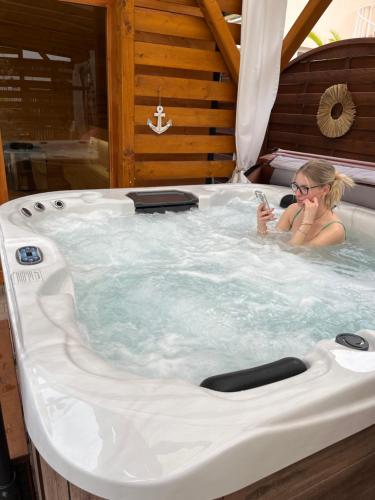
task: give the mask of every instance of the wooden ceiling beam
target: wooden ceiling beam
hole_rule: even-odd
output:
[[[240,54],[227,23],[224,18],[223,14],[217,0],[198,0],[198,5],[199,5],[217,44],[233,81],[237,86],[239,77],[240,58]]]
[[[332,1],[333,0],[309,0],[305,7],[285,37],[283,43],[281,55],[281,71],[283,71],[288,64],[293,55],[298,49]]]

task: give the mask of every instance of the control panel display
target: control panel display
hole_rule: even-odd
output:
[[[32,246],[20,247],[16,252],[16,257],[18,262],[23,265],[31,265],[40,263],[43,259],[42,252],[38,247]]]

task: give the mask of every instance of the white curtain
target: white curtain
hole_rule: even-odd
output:
[[[284,28],[287,0],[243,0],[243,4],[241,36],[241,54],[236,117],[236,137],[237,159],[236,168],[230,181],[234,183],[244,183],[249,182],[243,173],[256,162],[263,142],[271,110],[275,100],[278,88],[280,69],[280,59]]]

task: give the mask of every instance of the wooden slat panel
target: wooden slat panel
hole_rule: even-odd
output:
[[[291,66],[287,73],[294,73],[307,72],[328,70],[349,69],[348,64],[348,58],[337,58],[332,60],[319,59],[310,61],[302,61]]]
[[[306,89],[304,83],[294,84],[289,83],[285,83],[285,84],[280,80],[279,88],[278,91],[278,95],[286,93],[286,94],[293,93],[291,94],[298,93],[304,93]]]
[[[28,452],[26,437],[19,394],[15,368],[13,361],[13,353],[10,336],[9,325],[8,320],[0,320],[0,397],[10,457],[14,459],[27,456]]]
[[[358,68],[355,69],[324,71],[293,73],[286,72],[282,77],[282,83],[295,83],[322,82],[327,83],[327,87],[330,84],[357,82],[375,84],[375,69],[362,69]]]
[[[296,104],[319,105],[320,99],[322,95],[321,93],[310,93],[308,94],[305,93],[301,94],[278,94],[276,99],[276,103],[281,104],[289,105],[290,104]],[[351,92],[351,95],[356,106],[361,105],[375,105],[375,91],[373,92],[365,92],[359,93],[355,92]],[[375,108],[374,113],[375,115]]]
[[[282,131],[285,133],[295,134],[299,134],[307,136],[311,139],[313,137],[319,139],[323,137],[318,127],[314,122],[310,125],[305,122],[301,120],[296,121],[300,124],[274,123],[269,124],[268,133],[277,132],[282,126]],[[355,128],[357,129],[352,128],[345,136],[345,140],[349,143],[352,141],[359,142],[366,142],[369,135],[373,130],[373,128],[369,129],[368,127],[361,129]],[[335,144],[331,142],[331,149],[336,151]],[[347,156],[350,156],[349,152]]]
[[[227,68],[220,54],[216,52],[196,49],[179,48],[169,47],[164,45],[152,44],[141,42],[135,42],[135,64],[139,64],[153,66],[159,66],[171,68],[178,68],[191,70],[219,72],[226,72]]]
[[[210,135],[210,131],[209,127],[179,127],[173,126],[173,130],[171,129],[170,133],[176,136],[187,136],[196,135],[194,136]],[[136,134],[140,135],[145,134],[152,136],[156,135],[148,126],[143,124],[144,125],[137,125],[135,128]],[[167,114],[167,118],[171,118],[169,114]],[[156,124],[156,118],[154,118],[154,124]],[[223,133],[219,135],[224,135]],[[232,134],[227,134],[230,135]]]
[[[158,97],[160,88],[160,93],[162,97],[203,100],[214,100],[234,103],[236,99],[236,90],[233,84],[229,83],[224,83],[212,82],[201,80],[191,80],[180,78],[158,77],[143,75],[136,75],[135,82],[135,96],[142,96]]]
[[[148,75],[164,77],[169,77],[189,79],[198,80],[204,80],[213,81],[213,73],[205,71],[187,71],[183,69],[171,68],[166,68],[151,66],[147,66],[137,65],[136,70],[136,74],[143,75]]]
[[[299,145],[297,150],[295,144],[291,143],[288,144],[286,143],[281,144],[279,140],[276,144],[270,141],[267,144],[267,149],[270,150],[281,147],[283,149],[285,149],[311,154],[312,149],[315,155],[332,156],[342,158],[349,158],[352,160],[357,160],[360,162],[364,161],[373,163],[374,157],[372,154],[366,154],[365,150],[359,153],[354,152],[350,151],[345,151],[343,152],[337,151],[332,147],[329,151],[325,148],[309,144],[310,145]]]
[[[175,154],[174,153],[172,157],[168,152],[166,152],[155,154],[136,154],[136,162],[143,162],[156,161],[160,162],[177,161],[194,161],[192,162],[201,161],[207,161],[207,154],[203,153],[187,153]]]
[[[153,136],[140,134],[135,136],[135,153],[221,153],[232,153],[235,149],[235,141],[233,136],[177,136],[173,135]]]
[[[321,136],[320,137],[308,135],[293,133],[274,131],[269,131],[269,139],[275,143],[280,143],[285,142],[290,144],[294,144],[298,147],[299,144],[306,146],[311,146],[323,148],[330,151],[346,152],[350,153],[351,152],[359,153],[366,152],[367,155],[375,155],[375,142],[340,139],[340,141],[333,142],[328,138]]]
[[[43,499],[43,491],[42,478],[40,462],[39,455],[34,445],[30,442],[30,462],[32,473],[32,477],[37,499],[39,500]]]
[[[70,492],[69,500],[104,500],[103,498],[89,493],[85,491],[70,483],[69,484],[69,494]]]
[[[50,467],[48,463],[39,455],[41,473],[42,475],[42,482],[43,492],[46,499],[51,500],[69,500],[69,495],[68,482],[54,470]]]
[[[166,46],[181,47],[213,51],[215,50],[216,46],[215,42],[212,40],[202,40],[190,38],[186,38],[175,36],[152,33],[137,31],[135,34],[135,41],[140,42],[145,42],[153,44],[158,44]]]
[[[207,109],[211,109],[211,101],[191,100],[179,99],[167,98],[163,97],[162,102],[163,106],[168,107],[175,107]],[[154,111],[158,101],[153,97],[144,97],[138,96],[135,101],[136,105],[147,106],[153,107]],[[225,109],[233,109],[233,105],[229,105],[229,108],[222,108]]]
[[[213,40],[213,37],[204,19],[191,16],[165,12],[155,11],[143,8],[135,8],[135,29],[138,31],[143,31],[153,33],[197,39],[202,40]]]
[[[242,12],[242,0],[217,0],[223,12],[224,12],[228,14],[241,14]]]
[[[164,111],[167,115],[166,119],[172,119],[174,127],[233,127],[235,120],[235,112],[230,110],[205,109],[199,108],[164,107]],[[154,116],[155,110],[155,106],[136,106],[135,111],[135,125],[146,125],[148,117],[155,120]]]
[[[343,40],[338,42],[327,44],[309,51],[293,60],[287,68],[287,73],[296,63],[314,61],[320,59],[349,58],[348,59],[364,56],[362,55],[375,55],[375,38],[363,38]]]
[[[221,177],[230,177],[235,167],[235,162],[230,160],[228,161],[162,161],[164,162],[152,161],[136,162],[136,179],[155,180],[169,178],[169,179],[190,178]]]
[[[318,105],[322,94],[318,93],[312,93],[308,94],[304,93],[298,94],[287,93],[283,94],[278,94],[275,101],[275,104],[286,105],[294,105],[296,104],[301,105],[303,104]]]
[[[241,32],[241,26],[237,24],[232,23],[228,23],[228,27],[233,37],[236,44],[238,45],[240,44]]]
[[[315,126],[320,135],[317,123],[316,115],[297,114],[293,114],[273,113],[270,119],[270,124],[275,124],[292,125],[297,127],[302,126]],[[352,129],[348,132],[349,134],[355,131],[360,130],[375,130],[375,117],[364,117],[358,116],[355,120]]]
[[[371,500],[375,498],[373,494],[375,483],[374,477],[375,457],[374,447],[375,437],[375,425],[332,445],[240,490],[232,494],[225,495],[221,500],[319,500]]]
[[[166,1],[160,0],[135,0],[135,5],[138,7],[143,7],[160,11],[172,12],[176,13],[185,14],[198,17],[203,17],[201,10],[197,7],[192,6],[188,5],[183,5]]]
[[[363,55],[356,57],[352,57],[350,61],[350,67],[351,69],[358,68],[374,68],[375,66],[375,55],[369,55]]]

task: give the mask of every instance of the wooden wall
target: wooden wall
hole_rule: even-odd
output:
[[[265,143],[265,153],[275,148],[280,148],[311,153],[350,158],[366,161],[374,161],[375,149],[375,38],[346,40],[326,45],[310,51],[291,62],[281,75],[278,93],[271,115]],[[316,123],[316,115],[322,93],[330,86],[339,83],[346,83],[356,106],[356,117],[353,125],[347,134],[339,138],[331,139],[322,135]]]
[[[104,67],[104,75],[96,81],[98,117],[87,118],[86,125],[105,129],[109,123],[111,187],[195,183],[200,183],[211,177],[228,178],[233,170],[236,89],[198,0],[71,0],[67,2],[55,0],[0,0],[1,53],[10,57],[0,57],[0,127],[4,141],[69,140],[82,138],[82,130],[74,122],[74,92],[79,91],[89,94],[89,89],[75,87],[74,71],[78,64],[87,60],[94,46],[96,53],[95,65]],[[149,117],[156,123],[154,115],[160,99],[167,120],[172,119],[174,125],[162,135],[154,134],[146,124]],[[222,15],[241,12],[241,0],[216,0]],[[231,24],[229,28],[236,43],[240,42],[240,26]],[[37,59],[27,59],[24,49],[40,54]],[[70,60],[51,60],[47,54],[61,56]],[[103,32],[104,16],[107,16],[107,35]],[[107,114],[106,83],[108,83],[109,109]],[[107,82],[105,76],[106,61],[108,65]]]
[[[135,0],[134,5],[134,146],[134,169],[127,176],[130,185],[173,184],[184,182],[202,182],[207,177],[229,177],[234,167],[232,155],[235,150],[234,135],[236,88],[228,75],[228,70],[200,8],[195,0],[156,1],[152,0]],[[148,117],[157,122],[153,115],[160,99],[166,115],[165,120],[173,120],[173,126],[162,135],[155,134],[146,124]],[[241,2],[236,0],[220,0],[220,6],[223,12],[238,13],[241,9]],[[230,25],[234,38],[239,43],[240,26]]]

